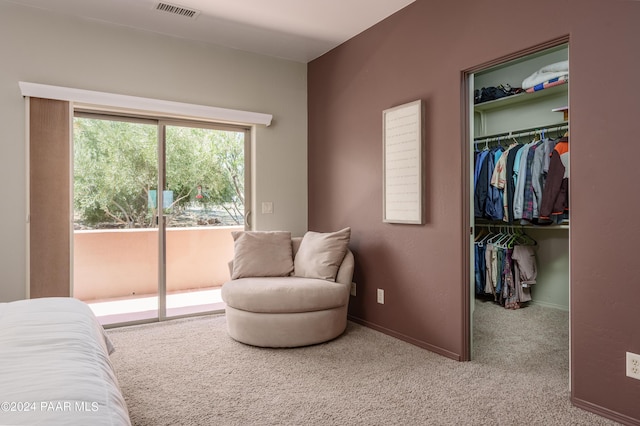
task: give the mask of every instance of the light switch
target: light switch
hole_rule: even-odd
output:
[[[273,202],[262,202],[262,214],[272,214],[273,212]]]

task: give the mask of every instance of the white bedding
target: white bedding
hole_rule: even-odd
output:
[[[569,61],[561,61],[552,64],[546,65],[523,80],[522,88],[526,90],[546,81],[559,77],[568,76],[569,72]]]
[[[0,425],[130,425],[127,408],[109,359],[109,353],[113,351],[111,343],[89,307],[79,300],[70,298],[42,298],[0,304]]]

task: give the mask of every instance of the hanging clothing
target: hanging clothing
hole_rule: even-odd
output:
[[[505,213],[503,220],[509,222],[513,221],[513,200],[515,189],[514,166],[520,152],[524,145],[517,145],[508,153],[506,172],[507,176],[506,185],[506,196],[503,201]]]
[[[523,198],[522,219],[531,221],[533,219],[534,201],[533,181],[535,180],[533,163],[536,156],[536,152],[542,143],[542,140],[532,145],[528,152],[525,173],[525,180],[523,190]]]
[[[541,223],[561,223],[564,219],[568,217],[569,209],[569,198],[568,194],[569,178],[568,168],[569,162],[569,151],[568,138],[562,138],[555,146],[550,155],[549,168],[543,190],[539,216]]]
[[[514,163],[514,174],[515,188],[513,200],[513,208],[514,212],[512,221],[523,219],[522,217],[524,206],[524,191],[526,179],[527,161],[529,151],[535,142],[532,143],[526,144],[520,152],[521,154],[519,163]]]
[[[568,142],[569,140],[567,136],[563,137],[558,142],[554,148],[557,152],[561,155],[569,151],[569,146]]]
[[[515,295],[515,282],[513,274],[512,265],[513,261],[512,258],[513,248],[508,248],[505,253],[505,258],[503,270],[503,286],[501,294],[501,304],[508,308],[507,302],[510,298],[514,301],[513,295]]]
[[[494,301],[509,309],[517,309],[524,303],[532,300],[530,289],[536,283],[537,275],[537,270],[535,252],[535,246],[518,244],[510,247],[514,234],[494,234],[489,240],[476,242],[474,246],[476,259],[474,267],[475,287],[476,295],[491,296]]]
[[[532,285],[536,283],[537,273],[536,259],[534,250],[534,246],[519,245],[514,247],[512,257],[514,269],[514,280],[519,302],[527,302],[532,300],[531,298],[530,289]]]
[[[476,167],[477,171],[477,177],[475,181],[474,198],[474,217],[483,217],[485,209],[488,190],[488,182],[487,177],[489,172],[487,162],[489,157],[489,151],[483,151],[478,157]]]
[[[500,146],[476,153],[474,172],[474,216],[494,221],[540,224],[560,223],[568,217],[568,178],[563,171],[568,169],[568,138],[556,140],[546,138],[523,145],[513,144],[505,150]],[[548,176],[551,176],[550,186],[546,189]],[[565,165],[560,166],[564,160]]]
[[[487,194],[487,199],[485,205],[484,216],[491,220],[502,220],[503,216],[503,206],[502,191],[491,184],[496,165],[504,153],[504,149],[500,146],[495,148],[491,152],[493,155],[488,159]]]
[[[488,150],[484,150],[486,151],[481,151],[476,153],[475,158],[474,182],[474,192],[476,188],[479,178],[480,170],[482,166],[482,164],[487,154],[488,156]]]
[[[476,295],[480,295],[484,293],[485,283],[485,246],[483,242],[474,242],[474,266],[475,288]]]
[[[557,140],[549,139],[545,139],[537,150],[532,165],[532,172],[533,178],[532,182],[534,199],[533,197],[533,203],[532,220],[539,218],[540,206],[544,187],[546,182],[546,178],[548,170],[548,164],[551,152],[557,143]]]
[[[502,207],[502,215],[501,219],[508,222],[508,210],[507,206],[508,202],[507,185],[507,177],[508,159],[512,152],[520,146],[516,142],[508,147],[506,151],[502,154],[499,160],[496,164],[491,180],[491,185],[498,189],[501,193]]]
[[[484,290],[485,294],[489,294],[493,295],[495,301],[495,292],[497,269],[497,257],[495,252],[496,246],[490,243],[486,245],[485,252],[485,288]]]

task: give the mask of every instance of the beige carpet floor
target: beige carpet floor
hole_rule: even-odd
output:
[[[456,362],[351,322],[344,335],[328,343],[296,349],[263,349],[240,344],[227,336],[224,314],[107,330],[117,349],[111,357],[134,425],[443,425],[611,425],[615,423],[572,406],[569,401],[568,350],[568,313],[535,305],[511,312],[490,303],[476,302],[475,357],[472,362]]]

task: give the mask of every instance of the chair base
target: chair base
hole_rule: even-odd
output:
[[[230,306],[226,306],[226,316],[228,333],[233,339],[246,344],[262,347],[294,347],[305,346],[324,342],[335,338],[342,334],[346,328],[347,305],[341,307],[327,310],[295,313],[259,313],[240,310]]]

